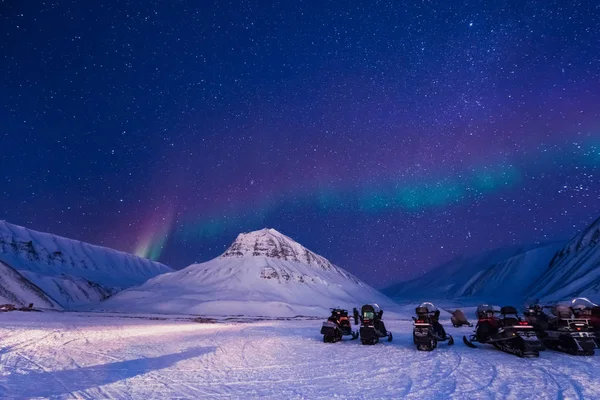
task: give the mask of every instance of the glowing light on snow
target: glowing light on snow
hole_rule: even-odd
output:
[[[213,323],[179,322],[149,323],[145,322],[141,318],[139,323],[126,324],[117,326],[103,325],[94,325],[78,328],[83,332],[90,331],[95,332],[101,330],[108,334],[105,340],[111,340],[111,335],[113,332],[121,338],[146,338],[156,336],[167,335],[175,333],[180,334],[191,333],[201,331],[209,331],[240,330],[244,327],[239,324]],[[264,324],[260,326],[269,326],[269,324]]]

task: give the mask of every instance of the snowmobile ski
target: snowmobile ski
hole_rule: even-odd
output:
[[[469,347],[472,348],[477,348],[477,346],[475,344],[468,340],[466,336],[463,336],[463,343]]]

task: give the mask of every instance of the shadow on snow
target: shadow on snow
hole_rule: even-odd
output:
[[[9,376],[0,377],[0,398],[10,398],[16,396],[21,398],[40,397],[52,397],[85,390],[113,383],[169,367],[178,362],[211,353],[215,351],[216,347],[203,347],[190,349],[183,352],[148,358],[142,358],[67,370],[51,371],[31,371],[25,374],[21,374],[14,372]]]

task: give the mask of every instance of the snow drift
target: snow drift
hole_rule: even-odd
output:
[[[152,279],[140,286],[123,291],[100,304],[99,308],[110,311],[126,311],[148,313],[180,313],[210,315],[239,315],[275,317],[305,315],[326,315],[329,307],[339,306],[348,308],[357,307],[364,303],[374,302],[382,306],[390,306],[394,304],[391,300],[344,270],[273,229],[265,229],[258,231],[240,234],[230,247],[219,257],[204,263],[191,265],[182,270],[162,275]]]
[[[9,265],[34,286],[38,287],[53,304],[59,304],[66,308],[101,301],[111,294],[126,288],[143,283],[150,278],[173,270],[165,265],[129,254],[110,249],[35,231],[8,223],[0,220],[0,260]],[[39,301],[31,301],[38,305]]]

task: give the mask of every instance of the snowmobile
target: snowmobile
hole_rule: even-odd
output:
[[[593,355],[596,347],[594,331],[590,324],[591,316],[591,307],[584,305],[582,299],[574,299],[571,305],[560,304],[553,306],[541,306],[537,305],[529,308],[525,313],[527,320],[534,328],[538,336],[543,342],[545,346],[551,349],[564,352],[575,355]],[[546,309],[551,309],[552,316],[547,315],[543,310]]]
[[[360,315],[355,307],[354,312],[355,324],[360,319],[361,326],[359,331],[362,344],[367,345],[373,345],[379,342],[379,338],[387,337],[388,342],[392,341],[393,337],[392,333],[386,330],[385,326],[381,318],[383,313],[376,304],[372,305],[367,304],[362,306]]]
[[[417,317],[413,317],[414,322],[413,337],[413,341],[419,351],[431,351],[437,347],[438,342],[443,341],[448,341],[449,346],[454,344],[454,340],[452,336],[447,334],[446,333],[443,327],[439,322],[440,311],[431,302],[424,302],[415,309]]]
[[[460,327],[464,325],[471,327],[472,327],[472,325],[467,319],[463,312],[459,309],[458,309],[450,313],[452,314],[451,321],[454,327]]]
[[[353,331],[351,323],[348,315],[348,311],[340,308],[331,308],[331,316],[328,317],[327,321],[323,322],[321,333],[323,336],[323,341],[326,343],[334,343],[342,340],[342,336],[351,336],[351,340],[358,339],[358,332]]]
[[[463,342],[468,346],[474,348],[478,347],[472,342],[478,342],[484,344],[490,344],[502,351],[522,357],[528,358],[539,356],[539,351],[544,349],[542,343],[537,336],[532,325],[527,322],[520,319],[515,308],[511,306],[502,307],[500,310],[496,307],[485,305],[480,305],[477,309],[477,316],[478,320],[474,335],[470,335],[469,339],[463,335]],[[500,317],[497,316],[499,311]]]
[[[574,298],[571,303],[571,307],[576,318],[586,319],[589,326],[588,331],[594,333],[594,339],[596,343],[596,347],[600,347],[600,307],[586,298]]]

